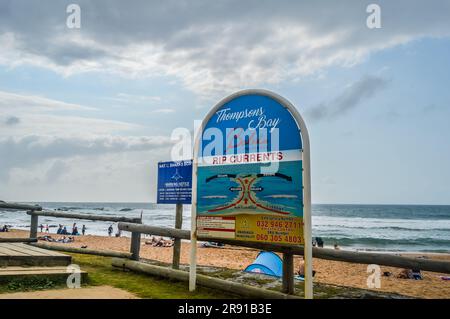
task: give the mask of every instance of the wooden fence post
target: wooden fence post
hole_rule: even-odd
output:
[[[139,232],[132,232],[131,237],[131,244],[130,251],[132,255],[131,254],[131,259],[134,260],[139,261],[140,259],[140,253],[141,237],[141,233]],[[142,215],[139,223],[142,224]]]
[[[294,294],[294,261],[293,254],[291,253],[283,253],[283,264],[282,285],[282,292],[288,294]]]
[[[172,268],[175,269],[179,269],[180,262],[181,248],[181,239],[179,238],[175,238],[174,240],[173,257]],[[183,206],[181,203],[177,203],[176,205],[176,209],[175,228],[177,229],[181,229],[182,227],[183,211]]]
[[[31,215],[30,232],[29,238],[37,238],[38,225],[38,221],[39,217],[40,216],[32,214],[34,215]]]

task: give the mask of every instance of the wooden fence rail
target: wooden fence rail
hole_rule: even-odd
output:
[[[355,252],[314,247],[313,250],[313,257],[321,259],[366,264],[374,264],[401,268],[414,269],[442,273],[450,273],[450,262],[446,261],[435,260],[397,256],[391,254],[377,253]],[[118,226],[121,230],[138,232],[146,234],[170,237],[189,240],[190,238],[190,231],[170,228],[144,225],[138,225],[130,223],[119,223]],[[235,246],[239,246],[263,250],[303,256],[304,251],[303,246],[294,246],[273,244],[254,242],[250,242],[221,239],[213,239],[209,238],[203,240],[215,241]]]
[[[42,210],[44,211],[28,211],[27,214],[33,216],[43,216],[59,218],[78,219],[90,220],[95,221],[121,222],[125,222],[136,223],[142,220],[139,218],[131,218],[119,216],[102,215],[86,214],[68,213],[64,212],[52,211]]]
[[[167,237],[190,240],[190,231],[188,230],[177,229],[166,227],[162,227],[139,224],[121,222],[117,225],[120,230],[132,232],[139,232],[143,234],[155,235]]]
[[[67,252],[73,253],[86,254],[100,256],[108,257],[125,258],[129,258],[133,257],[131,253],[123,252],[108,250],[101,250],[87,249],[67,246],[57,245],[42,243],[35,243],[31,245],[41,248],[51,250]]]
[[[42,207],[38,205],[23,204],[17,203],[12,203],[1,201],[0,202],[0,209],[20,210],[29,211],[41,211],[42,209]]]

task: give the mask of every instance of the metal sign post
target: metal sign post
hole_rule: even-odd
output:
[[[195,139],[193,162],[190,273],[190,291],[195,290],[196,278],[196,266],[197,238],[215,241],[232,240],[290,245],[304,245],[305,273],[305,298],[312,298],[312,258],[310,160],[309,137],[305,123],[295,107],[281,96],[265,90],[244,90],[231,95],[218,103],[207,115],[202,123],[202,127]],[[293,293],[293,255],[284,255],[285,264],[284,287],[287,293]]]
[[[191,204],[192,186],[192,160],[184,160],[186,161],[164,162],[158,163],[158,179],[157,202],[159,204],[176,204],[175,221],[175,229],[182,229],[183,208],[183,204]],[[172,268],[179,269],[181,250],[181,240],[177,238],[174,241]]]

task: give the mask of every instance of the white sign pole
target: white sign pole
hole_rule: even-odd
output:
[[[313,299],[313,288],[312,265],[312,232],[311,209],[311,191],[310,156],[310,149],[308,133],[305,129],[303,132],[302,130],[303,144],[303,175],[304,189],[303,193],[304,209],[303,219],[304,223],[304,236],[305,240],[304,247],[304,261],[305,281],[304,285],[305,291],[305,299]]]

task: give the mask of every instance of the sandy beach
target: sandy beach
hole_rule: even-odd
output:
[[[372,290],[395,293],[418,298],[450,298],[450,281],[443,280],[439,277],[447,275],[430,272],[422,272],[423,280],[412,280],[395,278],[402,269],[382,266],[380,271],[394,273],[391,277],[381,277],[381,288]],[[313,267],[316,272],[315,282],[367,289],[367,265],[333,261],[314,258]],[[224,267],[238,270],[242,270],[253,261],[258,253],[257,250],[245,248],[227,246],[223,248],[198,248],[198,265]],[[130,245],[130,238],[126,237],[119,238],[87,235],[88,236],[77,236],[75,242],[67,244],[56,243],[60,245],[65,245],[73,247],[86,246],[91,249],[114,250],[128,252]],[[145,244],[145,240],[143,237],[140,257],[170,263],[172,259],[172,248],[153,247]],[[28,237],[28,231],[13,230],[7,233],[0,233],[0,237]],[[187,264],[189,257],[189,242],[182,242],[181,263]],[[413,256],[425,256],[425,258],[446,260],[450,261],[450,255],[444,254],[421,254]],[[300,257],[295,258],[296,270],[298,267]],[[54,238],[59,238],[54,234],[50,234]],[[402,253],[404,256],[413,254]]]

